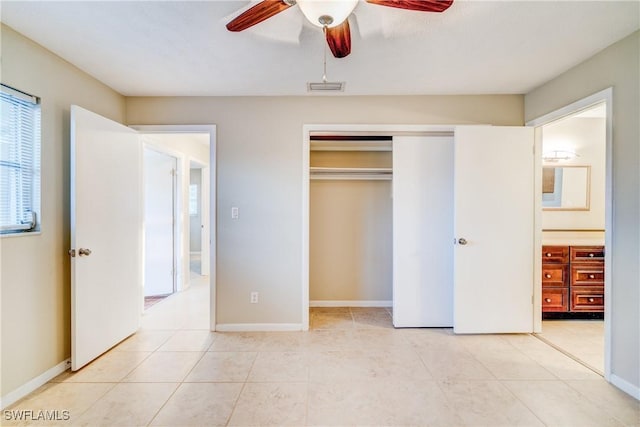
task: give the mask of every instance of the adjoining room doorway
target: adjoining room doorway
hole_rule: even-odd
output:
[[[528,125],[535,126],[542,159],[542,244],[545,249],[542,254],[541,315],[539,338],[608,379],[610,374],[611,263],[612,207],[611,178],[612,174],[611,151],[612,122],[611,117],[612,89],[607,89],[532,121]],[[544,180],[547,174],[546,191]],[[562,194],[555,198],[554,193]]]
[[[129,126],[139,132],[144,145],[177,158],[175,185],[176,214],[175,216],[176,228],[175,242],[176,266],[175,292],[189,289],[193,285],[206,285],[209,302],[209,323],[211,331],[216,329],[216,321],[215,306],[216,302],[215,277],[216,242],[215,236],[216,194],[215,174],[216,162],[216,125],[134,125]],[[200,271],[192,275],[191,268],[191,235],[190,192],[192,166],[200,171],[199,201],[200,235]]]

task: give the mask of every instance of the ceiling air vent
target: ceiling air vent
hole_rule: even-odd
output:
[[[345,82],[307,82],[307,88],[308,92],[344,92]]]

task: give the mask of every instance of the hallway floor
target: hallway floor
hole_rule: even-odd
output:
[[[463,426],[640,426],[640,403],[605,382],[602,377],[530,335],[455,336],[450,329],[393,329],[388,309],[340,308],[312,308],[310,332],[213,333],[208,330],[208,286],[201,278],[189,289],[159,302],[144,314],[141,331],[75,374],[67,371],[9,409],[14,410],[66,410],[71,418],[56,425],[116,426],[314,425]],[[49,420],[25,425],[55,425]],[[4,421],[2,425],[20,424]]]
[[[603,375],[604,371],[604,320],[544,320],[542,326],[542,333],[538,334],[539,337],[560,349],[590,367],[594,370]]]

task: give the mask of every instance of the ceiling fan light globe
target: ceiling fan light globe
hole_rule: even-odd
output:
[[[358,0],[297,0],[297,3],[305,16],[312,24],[320,28],[324,27],[323,22],[327,22],[326,16],[332,19],[331,24],[326,24],[328,28],[336,27],[344,22],[356,7]]]

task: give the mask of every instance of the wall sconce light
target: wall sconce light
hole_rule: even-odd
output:
[[[544,152],[542,158],[543,162],[556,163],[562,161],[566,161],[574,159],[580,156],[573,151],[561,150],[554,150],[552,151]]]

